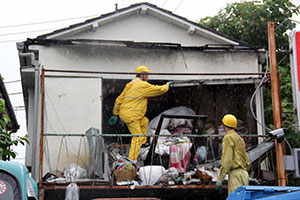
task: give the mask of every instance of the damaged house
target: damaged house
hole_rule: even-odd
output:
[[[206,185],[191,178],[186,178],[182,175],[189,170],[189,163],[183,163],[180,169],[172,166],[170,159],[174,152],[170,152],[170,146],[185,143],[191,144],[187,149],[179,147],[173,151],[193,152],[191,160],[198,157],[191,170],[195,170],[195,166],[220,159],[221,137],[203,137],[207,135],[219,135],[224,133],[220,126],[221,117],[228,112],[237,116],[239,120],[238,132],[245,135],[264,135],[263,128],[253,117],[251,108],[259,121],[263,122],[263,99],[262,90],[257,90],[255,97],[251,98],[263,76],[261,63],[264,59],[264,51],[218,33],[149,3],[140,3],[112,12],[17,44],[19,55],[23,90],[27,116],[27,124],[30,143],[26,149],[26,163],[36,181],[40,182],[40,189],[44,189],[45,199],[54,197],[63,199],[66,185],[75,178],[79,185],[81,198],[86,199],[105,197],[155,197],[164,196],[172,198],[174,189],[178,198],[187,194],[200,195],[216,195],[214,185]],[[127,82],[135,77],[135,68],[141,64],[150,68],[149,83],[160,85],[170,81],[174,83],[167,93],[159,97],[149,98],[147,116],[150,120],[148,131],[149,141],[153,141],[150,147],[141,152],[138,165],[147,171],[149,166],[159,167],[156,174],[162,173],[160,177],[154,177],[150,182],[144,178],[136,183],[121,185],[116,183],[127,181],[124,176],[130,181],[136,180],[135,174],[126,174],[121,177],[114,170],[119,169],[118,161],[127,155],[131,137],[126,125],[119,120],[115,126],[110,126],[107,121],[111,117],[115,99],[121,93]],[[161,194],[162,187],[159,183],[166,171],[177,176],[174,180],[165,180],[164,190],[166,194]],[[259,143],[256,137],[244,137],[249,148]],[[164,120],[159,123],[162,112]],[[186,134],[184,138],[176,136]],[[176,187],[167,188],[168,184]],[[93,180],[86,185],[83,183]]]

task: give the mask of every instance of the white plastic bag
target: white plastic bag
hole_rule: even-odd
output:
[[[150,166],[140,167],[138,174],[140,179],[141,179],[142,183],[141,184],[142,186],[147,185],[153,185],[157,183],[160,179],[162,175],[166,172],[165,168],[161,166],[156,166],[152,165]]]
[[[65,196],[65,200],[79,200],[79,188],[76,183],[71,183],[67,186]]]
[[[87,170],[74,163],[71,164],[65,168],[64,169],[63,171],[64,175],[67,179],[72,179],[70,180],[77,179],[82,179],[87,178]]]

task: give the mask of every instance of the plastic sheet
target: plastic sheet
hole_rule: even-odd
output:
[[[79,200],[79,188],[76,183],[71,183],[67,186],[65,196],[65,200]]]
[[[98,134],[99,134],[99,129],[94,128],[92,127],[86,131],[87,139],[88,141],[89,153],[90,151],[89,158],[88,177],[94,177],[95,175],[100,178],[107,180],[109,179],[108,174],[109,170],[108,157],[105,146],[103,137],[98,136],[94,136]]]
[[[161,114],[182,115],[195,115],[195,111],[194,111],[190,108],[184,106],[180,106],[178,107],[174,107],[163,112],[157,116],[152,120],[149,123],[147,133],[149,136],[152,132],[151,131],[151,129],[156,129],[160,119]],[[190,124],[188,125],[192,127],[191,120],[185,120],[183,123],[182,119],[174,120],[170,121],[172,120],[168,118],[165,118],[163,121],[161,129],[167,129],[171,123],[171,127],[175,127],[174,128],[180,124],[185,123]]]
[[[78,165],[74,163],[71,164],[65,168],[64,168],[63,172],[65,177],[67,178],[74,179],[82,179],[87,178],[87,170],[82,168]]]

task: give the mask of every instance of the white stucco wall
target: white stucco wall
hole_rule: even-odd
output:
[[[255,73],[259,71],[257,56],[255,52],[223,52],[179,50],[145,49],[119,47],[87,46],[54,46],[50,47],[39,47],[39,54],[41,62],[45,69],[59,69],[97,71],[120,72],[134,72],[135,68],[140,65],[145,65],[149,67],[151,72],[158,73],[244,73]],[[156,76],[150,76],[150,79],[174,80],[179,79],[213,79],[236,78],[246,78],[250,75],[229,77],[221,76]],[[133,75],[98,75],[98,76],[114,78],[132,78]]]
[[[97,78],[60,78],[46,77],[45,82],[45,109],[44,134],[85,134],[88,129],[92,127],[99,129],[101,132],[101,79]],[[57,136],[46,136],[45,138],[44,169],[44,173],[49,171],[55,173],[55,170],[60,170],[61,172],[64,168],[72,163],[79,164],[81,167],[88,168],[88,159],[89,153],[88,144],[85,137],[71,136],[67,137]],[[80,159],[78,159],[78,155],[80,155]]]
[[[150,15],[135,14],[135,15],[121,19],[112,23],[101,25],[93,31],[88,30],[84,32],[75,34],[68,35],[63,37],[59,37],[56,39],[84,39],[117,40],[141,42],[150,42],[173,43],[178,43],[184,46],[202,46],[208,44],[219,44],[222,42],[207,38],[195,33],[191,35],[188,34],[188,29],[184,29],[180,27],[173,24],[168,23]]]

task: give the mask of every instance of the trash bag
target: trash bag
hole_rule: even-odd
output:
[[[153,185],[157,183],[160,179],[163,174],[165,174],[166,171],[164,167],[160,166],[156,166],[152,165],[151,166],[147,166],[143,167],[140,168],[138,173],[139,177],[142,182],[141,183],[142,186],[147,185]]]
[[[65,200],[79,200],[79,188],[76,183],[71,183],[67,186],[65,194]]]
[[[158,137],[156,146],[155,151],[156,154],[162,155],[166,154],[169,155],[170,148],[169,146],[171,145],[167,145],[165,144],[168,140],[168,138],[166,137]],[[167,129],[163,129],[160,131],[160,135],[171,135],[171,134]]]
[[[172,167],[171,167],[162,175],[161,180],[161,182],[163,182],[167,183],[169,181],[175,181],[176,179],[177,177],[178,179],[179,174],[176,168]]]
[[[201,146],[197,148],[197,152],[196,150],[198,164],[202,163],[200,164],[204,163],[207,157],[207,150],[206,146]]]

